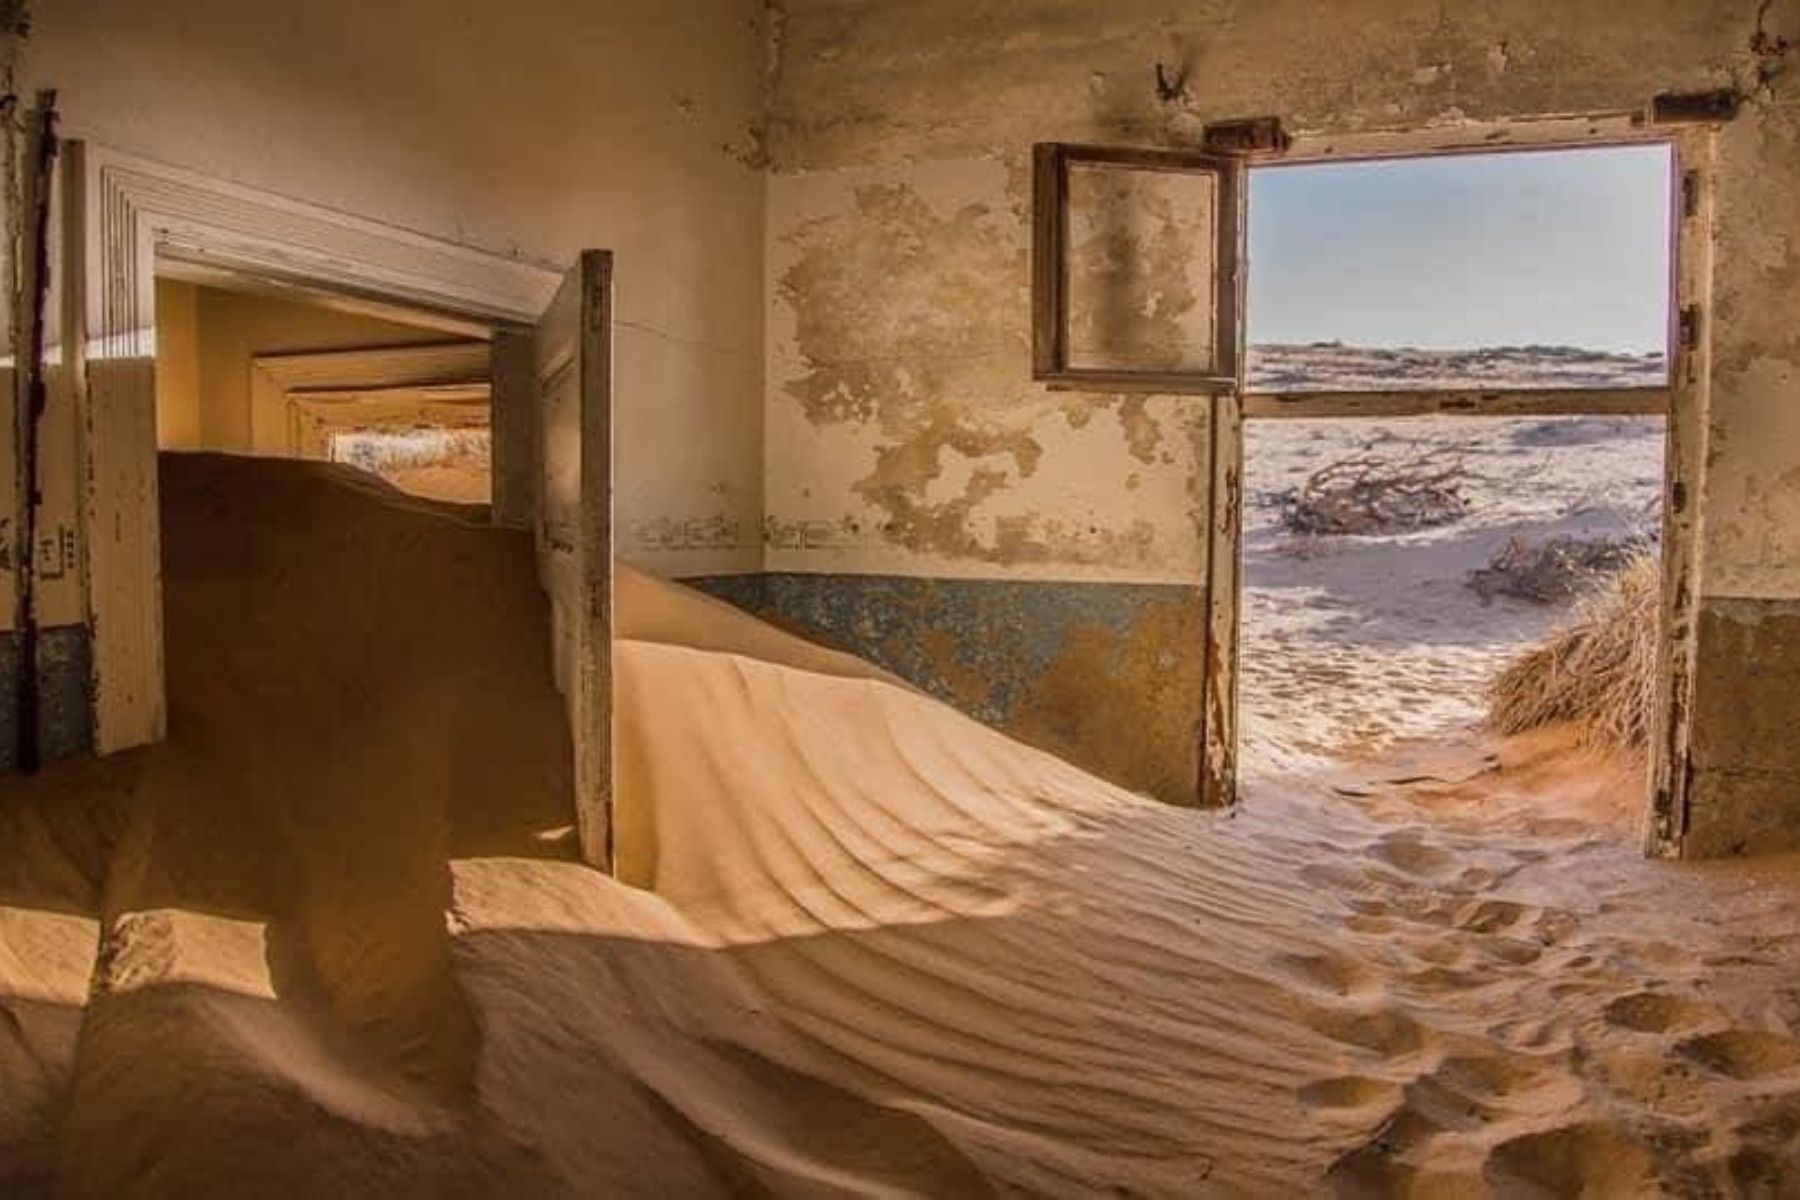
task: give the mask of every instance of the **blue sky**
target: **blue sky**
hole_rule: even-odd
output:
[[[1573,151],[1527,152],[1264,168],[1251,171],[1248,336],[1252,342],[1340,341],[1359,345],[1455,348],[1539,343],[1619,351],[1662,350],[1667,339],[1669,162],[1666,146],[1639,146]]]

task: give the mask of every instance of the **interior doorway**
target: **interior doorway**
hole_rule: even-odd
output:
[[[614,265],[610,251],[585,249],[562,271],[414,233],[317,204],[266,193],[83,141],[61,146],[59,175],[66,203],[53,257],[69,264],[59,307],[75,325],[66,337],[85,436],[72,475],[79,478],[81,525],[91,535],[80,545],[92,666],[87,678],[95,750],[103,754],[162,740],[166,730],[157,430],[157,271],[173,262],[380,316],[399,307],[430,314],[453,330],[491,331],[492,520],[529,531],[538,580],[551,599],[553,665],[573,742],[576,826],[584,859],[603,869],[611,868],[611,703]],[[281,436],[280,423],[251,420],[251,441]],[[329,457],[333,432],[327,424],[321,439]]]
[[[1669,140],[1618,145],[1252,165],[1248,190],[1247,359],[1243,445],[1239,682],[1241,766],[1245,777],[1326,771],[1425,743],[1557,727],[1574,743],[1649,760],[1662,629],[1660,598],[1666,478],[1674,468],[1667,436],[1675,314],[1676,153]],[[1546,653],[1559,637],[1564,647],[1603,644],[1573,669]]]
[[[255,281],[194,272],[179,261],[163,264],[157,280],[156,419],[158,449],[163,452],[206,451],[345,463],[414,496],[466,505],[488,506],[493,498],[491,331],[473,337],[421,311],[396,306],[379,314],[348,310],[325,297],[302,296],[257,286]]]

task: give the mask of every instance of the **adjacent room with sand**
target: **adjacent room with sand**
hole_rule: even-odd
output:
[[[1071,0],[533,0],[525,4],[0,2],[6,146],[0,620],[0,1196],[1797,1196],[1800,1179],[1800,6],[1788,0],[1288,4]]]

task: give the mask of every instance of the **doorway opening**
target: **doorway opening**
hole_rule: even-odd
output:
[[[378,311],[173,262],[162,265],[156,283],[156,419],[159,451],[204,451],[343,463],[360,469],[401,491],[427,499],[483,506],[492,500],[492,403],[490,342],[422,312],[386,305]]]
[[[1241,765],[1245,777],[1355,769],[1494,731],[1550,738],[1644,762],[1656,696],[1674,279],[1673,146],[1656,143],[1253,166],[1249,174],[1247,331],[1240,620]],[[1614,813],[1627,825],[1642,815],[1642,786]]]

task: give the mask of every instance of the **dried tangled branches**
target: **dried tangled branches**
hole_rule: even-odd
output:
[[[1464,515],[1468,503],[1462,489],[1470,477],[1463,464],[1460,446],[1444,446],[1409,458],[1393,459],[1365,454],[1335,461],[1314,472],[1302,486],[1282,497],[1281,523],[1289,532],[1307,534],[1374,534],[1407,531],[1452,523]]]
[[[1499,733],[1511,735],[1559,722],[1576,723],[1587,743],[1634,750],[1647,744],[1654,698],[1660,582],[1659,561],[1642,554],[1615,576],[1611,587],[1586,599],[1567,626],[1510,664],[1493,682],[1489,691],[1489,725]]]
[[[1647,543],[1642,537],[1601,537],[1554,537],[1538,544],[1514,537],[1492,556],[1487,566],[1470,572],[1466,584],[1486,602],[1498,594],[1542,604],[1559,603],[1591,592],[1647,552]]]

